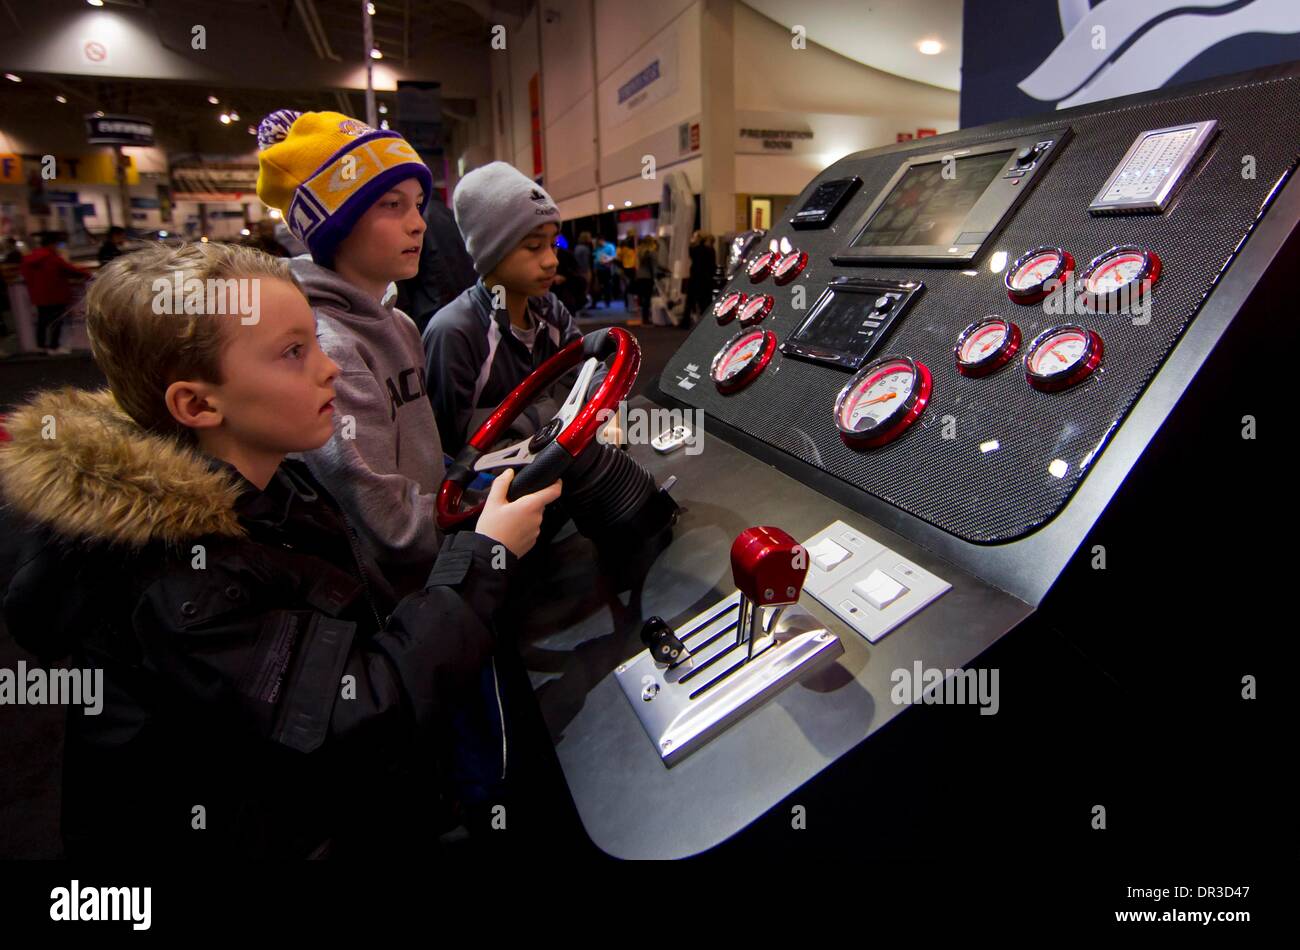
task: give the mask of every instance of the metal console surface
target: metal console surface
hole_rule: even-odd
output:
[[[618,590],[587,539],[571,532],[553,540],[544,596],[529,612],[519,643],[570,791],[587,833],[601,850],[621,858],[676,858],[701,853],[739,831],[907,708],[890,702],[891,672],[914,664],[943,669],[965,666],[1032,612],[1030,607],[707,433],[697,454],[660,455],[644,444],[630,451],[660,482],[676,474],[673,495],[684,510],[671,543],[640,570],[629,590]],[[615,678],[616,668],[642,651],[639,633],[642,621],[655,614],[678,626],[734,591],[727,554],[737,532],[755,523],[777,524],[801,540],[810,538],[837,519],[951,583],[952,588],[873,646],[806,592],[799,604],[842,641],[845,654],[825,671],[788,688],[669,770],[664,765]],[[642,396],[631,403],[633,409],[655,406]]]

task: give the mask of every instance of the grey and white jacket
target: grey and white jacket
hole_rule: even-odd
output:
[[[481,279],[434,315],[422,334],[429,394],[444,449],[453,457],[490,413],[537,367],[582,334],[569,310],[551,293],[528,299],[528,310],[536,322],[537,333],[531,349],[512,332],[508,310],[494,308],[491,294]],[[530,435],[556,414],[578,374],[577,368],[567,373],[522,413],[510,429],[505,441],[515,441]],[[605,367],[599,367],[587,392],[593,392],[605,376]]]

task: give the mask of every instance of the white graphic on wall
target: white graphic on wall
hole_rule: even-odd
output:
[[[1106,0],[1089,9],[1088,0],[1057,0],[1064,38],[1039,66],[1017,85],[1024,93],[1040,101],[1056,103],[1057,110],[1158,88],[1165,84],[1195,58],[1217,44],[1237,36],[1255,33],[1286,35],[1300,32],[1300,0],[1258,0],[1238,8],[1238,0]]]

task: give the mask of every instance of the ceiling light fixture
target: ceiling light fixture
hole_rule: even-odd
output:
[[[5,73],[5,78],[12,82],[21,83],[22,81],[21,77],[13,73]]]
[[[371,48],[370,55],[372,59],[379,60],[383,58],[383,54],[382,53],[377,46]]]
[[[932,39],[926,39],[918,42],[918,48],[921,53],[925,55],[936,55],[943,50],[943,46],[938,40]]]
[[[61,104],[66,104],[68,100],[65,96],[61,95],[55,95],[55,101]]]

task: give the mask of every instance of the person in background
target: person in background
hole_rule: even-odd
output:
[[[630,296],[634,292],[636,277],[637,260],[635,236],[629,232],[617,250],[618,261],[623,275],[623,289],[622,294],[626,305],[630,308]]]
[[[101,267],[126,252],[125,247],[127,240],[127,235],[125,229],[119,226],[111,226],[98,252],[97,257]]]
[[[650,310],[656,272],[657,243],[653,237],[646,235],[636,247],[635,284],[640,313],[640,319],[643,324],[649,324],[651,320]]]
[[[588,305],[588,299],[594,299],[597,293],[596,284],[594,280],[593,259],[594,254],[592,236],[588,231],[581,232],[573,249],[577,275],[582,278],[586,286],[586,298],[580,303],[579,310]]]
[[[573,252],[557,245],[555,252],[557,259],[557,269],[555,277],[554,292],[557,297],[572,314],[576,314],[586,306],[587,294],[587,279],[579,272],[577,258]]]
[[[43,351],[55,353],[69,353],[68,349],[60,346],[63,316],[72,300],[72,280],[80,281],[89,277],[91,272],[68,261],[61,251],[67,236],[64,232],[48,231],[41,234],[41,246],[23,258],[20,269],[33,305],[37,310],[37,344]]]
[[[602,236],[594,250],[595,270],[599,275],[599,300],[595,301],[595,306],[609,306],[612,300],[612,296],[621,276],[617,261],[617,250],[614,244]],[[593,299],[597,292],[593,290]]]
[[[413,279],[398,281],[398,295],[396,306],[408,315],[422,333],[434,314],[475,284],[477,279],[473,259],[469,255],[453,214],[447,206],[435,198],[430,201],[424,213],[426,228],[421,247],[418,273]]]
[[[693,324],[693,316],[697,309],[703,316],[711,304],[716,267],[716,258],[713,235],[698,229],[692,236],[689,250],[690,266],[688,281],[688,299],[686,317],[681,326],[689,329]]]
[[[18,279],[22,254],[18,249],[16,240],[10,237],[2,237],[0,241],[0,337],[8,336],[12,332],[4,317],[10,310],[8,285]]]

